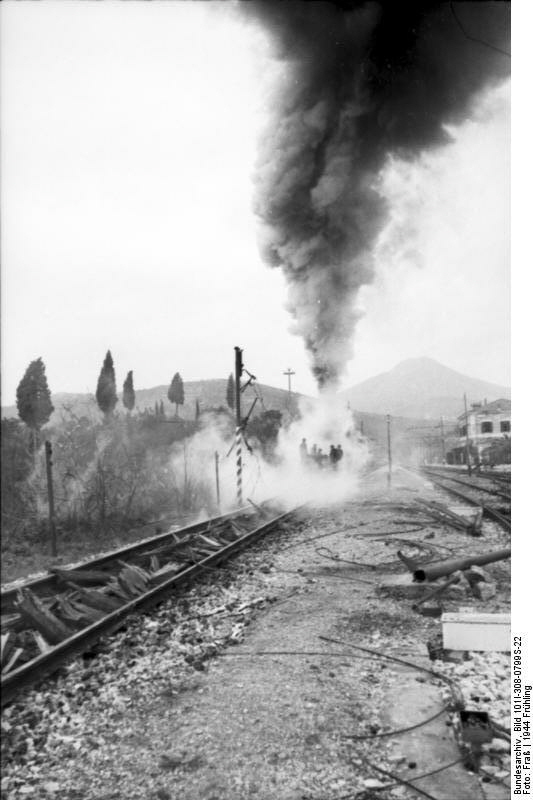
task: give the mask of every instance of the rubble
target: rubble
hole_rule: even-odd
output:
[[[376,651],[424,659],[420,644],[441,625],[432,618],[411,613],[413,601],[427,598],[429,586],[411,583],[411,575],[371,574],[339,562],[325,568],[304,537],[298,548],[284,550],[295,531],[274,534],[257,549],[241,554],[228,570],[205,575],[202,581],[148,613],[133,616],[115,636],[63,668],[57,681],[36,687],[6,709],[2,729],[6,759],[2,788],[7,800],[49,800],[58,790],[71,800],[173,798],[263,799],[268,797],[336,800],[349,797],[414,799],[418,795],[408,783],[426,770],[420,753],[401,748],[399,756],[391,750],[388,737],[380,740],[380,760],[375,759],[375,741],[348,741],[348,736],[385,734],[392,728],[383,717],[385,697],[393,669],[368,654],[365,660],[351,659],[347,653],[314,655],[283,655],[283,651],[305,649],[305,632],[338,633],[338,637]],[[476,653],[458,664],[435,661],[430,667],[448,676],[462,692],[467,711],[486,711],[496,723],[508,724],[508,655]],[[390,509],[380,517],[373,508],[346,504],[342,512],[329,509],[314,518],[340,559],[368,562],[376,555],[372,535],[386,536],[392,525]],[[286,620],[294,619],[290,640],[281,643],[279,656],[264,656],[264,671],[239,666],[251,640],[267,646],[271,636],[283,638]],[[488,768],[487,780],[502,780],[510,758],[506,741],[495,739],[482,745],[481,768]],[[498,592],[487,600],[487,611],[505,605],[508,561],[484,568],[484,580],[475,585],[495,584]],[[455,609],[467,592],[476,609],[483,600],[472,598],[468,581],[463,576],[459,584],[450,585],[438,600],[445,610]],[[450,528],[438,531],[434,540],[459,557],[465,533]],[[488,549],[505,546],[497,529],[483,524]],[[418,681],[436,692],[433,676],[421,673],[412,680],[417,693]],[[216,685],[219,699],[228,693],[224,717],[212,695]],[[449,687],[442,686],[444,704],[453,698]],[[282,718],[284,726],[269,730],[270,720]],[[348,533],[364,525],[370,537]],[[459,736],[459,714],[451,717]],[[420,537],[428,536],[428,527],[421,526]],[[374,765],[385,769],[387,776],[374,771]],[[265,786],[264,776],[279,783]],[[311,525],[305,531],[310,539],[315,532]],[[435,754],[434,767],[445,761]],[[206,550],[214,534],[207,531]],[[232,668],[223,668],[231,654]],[[154,560],[151,573],[162,567]],[[79,595],[89,605],[90,594]],[[365,580],[353,586],[361,573]]]

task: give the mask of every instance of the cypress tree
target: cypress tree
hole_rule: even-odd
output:
[[[159,413],[162,418],[165,418],[166,414],[165,415],[165,410],[163,400],[161,400],[160,403],[159,409]]]
[[[231,372],[227,381],[226,393],[226,397],[227,405],[233,410],[235,406],[235,385],[233,375]]]
[[[195,419],[198,420],[200,416],[200,404],[198,399],[196,399],[195,408]]]
[[[132,411],[135,405],[135,393],[133,383],[133,371],[128,371],[126,379],[123,384],[123,388],[122,401],[125,408],[130,412]]]
[[[16,395],[17,408],[20,419],[33,431],[34,452],[36,448],[37,432],[49,419],[54,410],[45,372],[45,365],[40,357],[30,363],[17,388]]]
[[[179,373],[176,373],[173,378],[167,394],[169,401],[176,405],[176,410],[175,414],[178,418],[178,406],[184,404],[184,395],[183,382]]]
[[[107,351],[99,377],[96,392],[96,398],[98,406],[103,413],[106,420],[108,420],[113,412],[118,399],[116,392],[116,387],[115,372],[112,357],[110,351]]]

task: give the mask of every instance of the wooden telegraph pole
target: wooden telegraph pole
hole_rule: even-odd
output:
[[[467,397],[465,392],[464,394],[465,421],[465,453],[468,475],[471,476],[471,470],[470,455],[469,446],[468,423],[468,418]]]
[[[57,556],[57,546],[55,520],[54,497],[53,488],[52,465],[52,446],[48,439],[45,443],[45,455],[48,497],[49,511],[49,524],[51,553],[53,557]]]
[[[290,415],[292,416],[292,403],[291,380],[291,376],[296,374],[289,366],[283,374],[287,376],[288,380],[288,393],[287,408]]]
[[[443,416],[441,416],[440,419],[441,436],[442,454],[443,462],[445,465],[446,461],[446,447],[445,443],[444,426]]]
[[[217,505],[220,510],[220,495],[219,472],[219,455],[218,451],[215,451],[215,469],[216,489]]]
[[[292,371],[290,367],[288,367],[286,372],[282,373],[288,377],[288,386],[289,400],[290,402],[291,388],[291,376],[297,374],[293,371]]]
[[[387,481],[388,489],[392,488],[391,487],[392,477],[392,464],[391,441],[391,416],[387,414],[387,433],[388,455],[388,472]]]
[[[241,380],[243,367],[242,362],[242,349],[235,346],[235,403],[236,425],[236,454],[237,476],[237,505],[242,507],[242,440],[241,417],[241,388],[240,384]]]

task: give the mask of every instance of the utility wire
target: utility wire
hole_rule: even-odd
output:
[[[451,12],[458,26],[465,37],[469,40],[483,45],[501,54],[511,58],[511,54],[490,43],[478,38],[474,37],[467,33],[463,25],[458,17],[456,12],[454,6],[453,0],[450,0],[450,4],[449,2]]]

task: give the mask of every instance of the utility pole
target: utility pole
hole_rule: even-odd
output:
[[[388,472],[387,481],[388,489],[391,490],[392,474],[392,464],[391,441],[391,416],[387,414],[386,418],[387,422],[387,433],[388,455]]]
[[[186,437],[183,444],[183,452],[184,474],[183,492],[185,508],[189,509],[188,486],[187,461],[187,450]]]
[[[464,394],[465,421],[465,452],[466,460],[468,475],[471,476],[471,468],[469,446],[468,423],[468,418],[467,397],[465,392]]]
[[[289,400],[290,402],[291,388],[291,376],[297,374],[293,371],[292,371],[290,367],[288,367],[286,372],[282,373],[288,377],[288,384]]]
[[[216,488],[217,506],[220,511],[220,495],[219,472],[219,455],[218,451],[215,451],[215,470]]]
[[[443,416],[441,416],[440,419],[441,436],[442,452],[443,463],[446,463],[446,449],[444,431],[444,425]]]
[[[241,417],[241,388],[240,384],[241,380],[243,367],[242,360],[242,349],[234,346],[235,354],[235,403],[236,425],[236,451],[237,473],[237,505],[242,507],[242,440]]]
[[[45,454],[48,496],[49,512],[49,525],[51,549],[51,553],[54,558],[57,554],[57,548],[55,518],[53,486],[52,469],[52,446],[50,441],[45,441]]]

